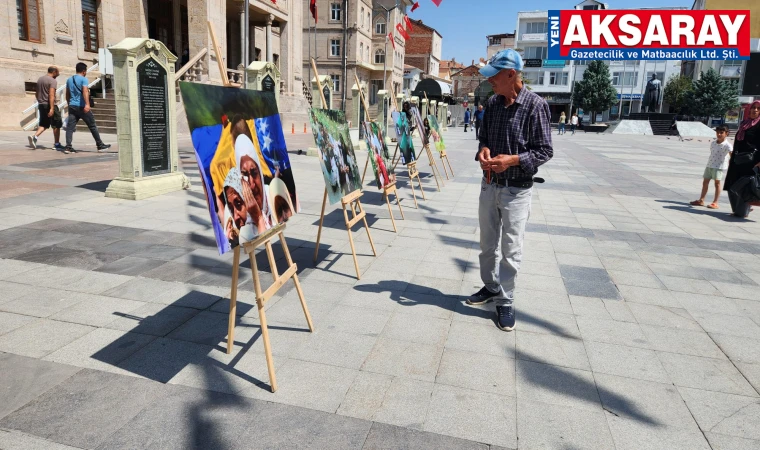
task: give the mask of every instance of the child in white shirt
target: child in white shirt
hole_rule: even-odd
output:
[[[714,180],[715,188],[714,202],[706,206],[711,209],[719,209],[718,203],[721,192],[721,182],[724,172],[728,166],[730,156],[732,152],[732,148],[726,139],[728,135],[728,127],[725,125],[719,125],[716,129],[716,140],[711,143],[711,150],[709,159],[703,175],[703,185],[700,199],[689,203],[694,206],[705,206],[704,201],[708,191],[710,180]]]

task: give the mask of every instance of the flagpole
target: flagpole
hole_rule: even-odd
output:
[[[309,60],[313,59],[312,57],[311,36],[311,23],[310,19],[307,23],[308,23],[308,37],[309,51],[308,49],[309,55]],[[311,65],[307,63],[308,77],[308,83],[311,83]],[[307,85],[307,89],[311,87]]]
[[[383,90],[389,91],[386,85],[387,75],[387,50],[388,36],[386,36],[384,47],[384,51],[383,74]],[[386,21],[386,30],[389,30],[390,22],[390,10],[386,10],[387,14]],[[393,33],[390,30],[389,33]],[[383,10],[385,8],[383,5]]]
[[[620,78],[619,78],[621,86],[620,93],[619,92],[620,98],[618,116],[618,121],[622,120],[622,106],[623,100],[624,84],[626,72],[625,73],[626,65],[626,60],[624,60],[624,63],[622,75],[622,79]]]
[[[640,106],[639,112],[641,113],[643,109],[644,93],[645,86],[647,81],[647,74],[646,70],[648,62],[648,60],[645,60],[644,71],[643,69],[644,76],[642,84]]]

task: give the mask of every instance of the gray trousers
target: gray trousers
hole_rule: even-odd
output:
[[[521,262],[524,234],[531,207],[532,188],[506,187],[494,184],[488,184],[482,179],[479,201],[480,244],[481,252],[479,256],[481,279],[489,291],[501,294],[494,300],[497,305],[511,304],[514,298],[515,280]]]
[[[69,106],[69,116],[66,131],[66,145],[71,147],[73,135],[77,124],[81,118],[86,123],[95,141],[98,146],[102,146],[103,144],[98,131],[92,111],[85,113],[83,109],[73,106]]]

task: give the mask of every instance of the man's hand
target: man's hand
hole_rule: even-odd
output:
[[[85,105],[83,109],[84,113],[86,113],[90,112],[91,109],[89,103],[85,104]]]
[[[490,169],[497,173],[501,173],[507,170],[509,167],[514,166],[519,164],[519,157],[515,155],[499,155],[495,157],[490,159],[489,163]]]
[[[490,151],[487,147],[483,147],[479,153],[478,156],[478,160],[480,163],[481,169],[486,170],[490,168],[490,163],[491,159],[490,155]]]
[[[47,117],[53,117],[54,113],[54,110],[52,109],[50,109],[47,115]]]

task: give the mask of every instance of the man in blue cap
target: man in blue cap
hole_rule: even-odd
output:
[[[481,129],[478,135],[479,147],[476,157],[484,173],[479,201],[480,248],[480,271],[484,287],[467,299],[467,304],[478,305],[494,301],[496,305],[497,326],[504,331],[511,331],[515,325],[514,296],[515,280],[522,257],[522,248],[525,229],[530,212],[533,178],[540,166],[553,157],[551,134],[550,111],[546,100],[524,87],[521,75],[523,64],[521,56],[510,48],[495,54],[480,71],[492,85],[495,94],[486,102]]]

